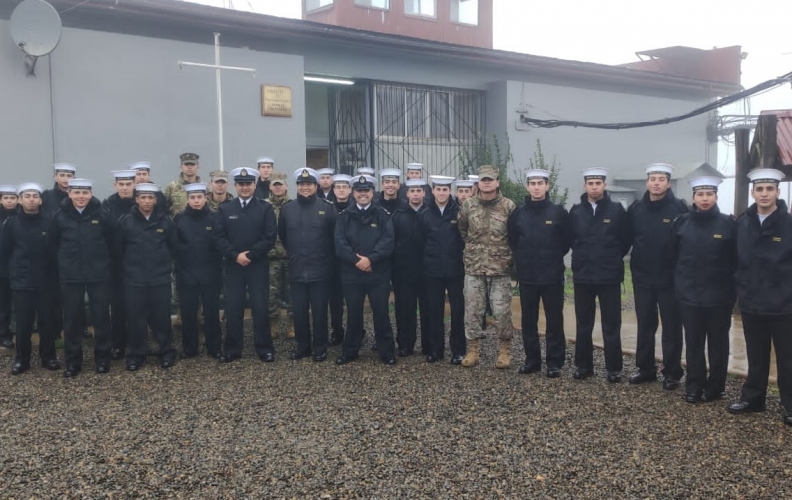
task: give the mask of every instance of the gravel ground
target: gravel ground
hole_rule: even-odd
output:
[[[571,348],[561,380],[516,373],[523,355],[515,355],[512,371],[495,370],[496,341],[486,339],[482,364],[472,370],[443,363],[428,364],[416,355],[392,368],[381,364],[375,353],[365,348],[360,361],[341,367],[332,364],[339,348],[333,348],[327,363],[287,360],[291,340],[277,339],[278,361],[264,365],[252,355],[249,335],[246,356],[239,362],[223,366],[205,357],[180,362],[168,371],[150,363],[137,373],[125,372],[117,361],[108,375],[94,375],[90,360],[81,376],[68,380],[38,367],[19,377],[10,377],[11,356],[4,354],[0,379],[0,449],[0,498],[488,498],[788,498],[792,493],[792,431],[780,422],[778,397],[770,396],[766,413],[734,418],[723,410],[727,401],[737,396],[741,381],[730,379],[724,402],[694,405],[683,403],[681,389],[669,394],[658,385],[607,384],[599,351],[596,377],[582,382],[572,380]],[[515,337],[513,353],[521,352],[521,344]],[[626,372],[632,371],[632,358],[626,357]]]

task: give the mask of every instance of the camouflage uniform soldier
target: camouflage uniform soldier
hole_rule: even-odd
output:
[[[210,173],[210,182],[207,191],[207,204],[212,212],[216,212],[219,206],[227,201],[234,199],[234,196],[227,191],[228,185],[228,173],[223,171],[218,170]]]
[[[517,206],[499,192],[498,171],[497,167],[486,165],[479,168],[479,192],[465,202],[460,212],[458,226],[465,243],[464,257],[465,271],[464,293],[466,306],[465,315],[465,324],[468,352],[461,365],[468,367],[478,365],[480,346],[479,329],[481,318],[486,309],[488,297],[500,343],[499,354],[496,363],[496,368],[508,368],[511,360],[510,348],[513,331],[511,312],[512,293],[509,270],[513,257],[508,238],[508,219]]]
[[[273,248],[268,254],[269,270],[270,274],[269,285],[269,313],[271,322],[276,324],[280,315],[280,303],[282,296],[290,296],[288,273],[288,264],[287,255],[282,243],[278,237]],[[286,174],[279,172],[273,172],[269,180],[270,184],[270,195],[267,200],[274,208],[276,220],[280,217],[281,208],[290,201],[287,193]],[[291,308],[289,303],[290,323],[287,338],[294,338],[293,318]],[[277,330],[273,330],[272,335],[274,339]]]

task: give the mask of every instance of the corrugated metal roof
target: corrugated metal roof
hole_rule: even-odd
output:
[[[784,165],[792,166],[792,110],[765,110],[760,113],[762,115],[776,115],[778,119],[777,124],[777,134],[778,156]]]

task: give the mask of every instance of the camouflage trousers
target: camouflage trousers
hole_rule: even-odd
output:
[[[513,335],[513,329],[511,309],[512,295],[511,279],[508,275],[493,276],[477,275],[465,275],[464,282],[465,314],[465,326],[466,338],[470,340],[478,339],[481,328],[481,320],[489,303],[493,316],[495,329],[499,339],[504,340],[511,340]]]
[[[270,318],[277,318],[280,314],[281,302],[288,304],[287,308],[290,316],[292,315],[290,293],[290,289],[288,275],[288,259],[271,259],[269,262],[269,271],[270,275],[269,284],[269,302],[268,309]]]

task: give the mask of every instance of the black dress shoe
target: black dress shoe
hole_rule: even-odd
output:
[[[464,358],[464,355],[456,354],[457,355],[452,355],[450,362],[450,364],[455,365],[461,365]]]
[[[663,381],[662,386],[664,390],[673,390],[677,389],[680,385],[680,381],[666,377]]]
[[[607,373],[606,380],[610,383],[617,383],[621,382],[622,378],[622,376],[621,372],[616,371],[612,371]]]
[[[426,362],[430,363],[434,363],[440,360],[441,358],[440,356],[433,354],[429,354],[425,356],[425,358]]]
[[[22,362],[18,361],[13,364],[11,373],[13,374],[11,375],[18,375],[23,373],[29,369],[29,364]]]
[[[396,365],[397,362],[395,357],[391,356],[392,357],[387,357],[382,359],[383,364],[390,366],[392,366]]]
[[[765,405],[761,403],[752,403],[742,400],[738,401],[738,402],[730,404],[727,408],[727,412],[734,414],[741,414],[757,412],[761,412],[765,411]]]
[[[268,352],[264,354],[259,356],[259,359],[263,362],[269,363],[275,361],[275,357],[274,353]]]
[[[712,392],[705,391],[700,399],[704,402],[711,402],[719,400],[723,398],[724,394],[721,392],[714,393]]]
[[[702,397],[700,393],[686,393],[685,396],[685,402],[693,404],[697,403],[701,401],[702,401]]]
[[[351,356],[343,354],[336,358],[335,363],[338,365],[344,365],[356,360],[359,357],[355,356]]]
[[[521,366],[518,371],[519,374],[530,374],[537,373],[541,371],[541,366],[539,365],[531,365],[526,363]]]
[[[43,367],[48,370],[53,371],[58,370],[62,367],[57,359],[50,359],[42,362],[42,367]]]
[[[315,362],[322,362],[326,360],[327,358],[327,351],[322,351],[321,353],[315,354],[312,357],[312,361]]]
[[[640,372],[634,374],[629,377],[628,382],[631,384],[640,384],[649,382],[653,382],[657,380],[657,376],[656,372],[642,372],[638,371]]]
[[[113,348],[111,352],[111,359],[114,360],[120,360],[124,358],[124,350],[122,349],[117,348]]]
[[[174,360],[166,359],[168,360],[162,360],[160,363],[160,367],[164,369],[167,369],[173,367],[175,363]]]
[[[8,349],[14,349],[15,345],[13,341],[9,339],[2,339],[4,340],[0,340],[0,347],[2,347]]]
[[[180,354],[180,358],[183,359],[188,359],[196,357],[199,354],[196,352],[184,352],[184,351]]]
[[[241,355],[237,355],[221,354],[218,360],[221,363],[230,363],[238,360],[241,359]]]
[[[792,413],[786,412],[783,417],[783,421],[785,425],[790,426],[792,426]]]
[[[561,375],[561,368],[555,367],[549,367],[547,370],[546,376],[549,378],[559,378]]]
[[[80,367],[74,366],[67,366],[63,374],[64,379],[65,378],[70,378],[74,377],[80,373],[81,369]]]
[[[289,355],[289,359],[292,360],[299,360],[308,357],[312,354],[310,350],[305,350],[307,351],[292,351]],[[273,359],[274,361],[274,356]]]
[[[401,357],[407,357],[413,354],[413,350],[405,348],[400,348],[398,351],[398,356]]]
[[[126,370],[134,372],[139,370],[142,364],[136,361],[126,362]]]
[[[577,380],[583,380],[588,378],[592,376],[593,375],[593,371],[589,369],[577,368],[573,374],[573,378]]]
[[[110,368],[108,363],[101,363],[97,365],[95,370],[97,374],[104,374],[108,373]]]

